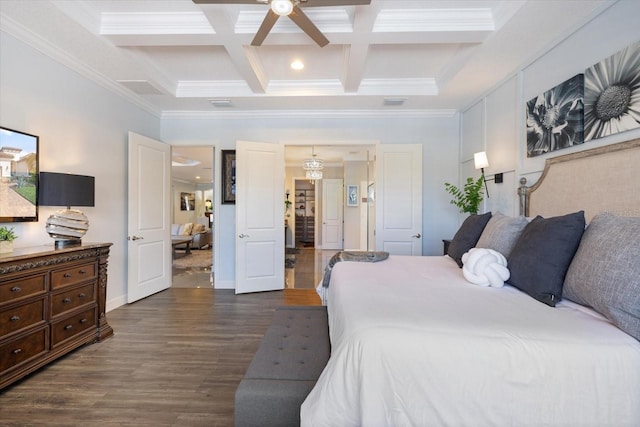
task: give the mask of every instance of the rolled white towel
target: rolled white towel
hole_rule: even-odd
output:
[[[509,279],[510,273],[507,267],[507,260],[502,254],[494,250],[485,248],[473,248],[462,256],[463,267],[462,269],[465,279],[471,283],[481,286],[503,287],[505,281]]]

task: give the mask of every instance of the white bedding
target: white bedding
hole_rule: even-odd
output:
[[[559,425],[568,426],[640,426],[640,343],[591,310],[564,301],[552,308],[509,286],[498,288],[475,286],[465,281],[458,266],[448,257],[412,257],[392,256],[386,261],[375,263],[340,262],[334,266],[327,297],[332,353],[327,366],[300,410],[302,426],[525,426]]]

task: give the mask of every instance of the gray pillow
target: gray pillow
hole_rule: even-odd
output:
[[[564,297],[580,304],[592,307],[628,334],[640,341],[640,218],[621,217],[610,214],[599,214],[593,218],[586,230],[575,256],[567,273],[564,286]]]
[[[476,245],[477,248],[485,248],[492,249],[501,253],[506,258],[508,258],[522,231],[528,223],[527,219],[523,216],[515,217],[509,217],[497,211],[491,218],[484,229]]]
[[[463,264],[461,259],[463,254],[467,252],[475,246],[487,223],[491,217],[491,212],[479,215],[471,215],[467,217],[453,238],[449,245],[447,254],[454,259],[460,268],[462,268]]]
[[[508,259],[508,266],[511,276],[507,283],[525,292],[534,298],[552,307],[561,299],[564,279],[573,257],[578,247],[585,228],[585,220],[583,211],[567,215],[545,219],[538,215],[529,223],[522,232]]]

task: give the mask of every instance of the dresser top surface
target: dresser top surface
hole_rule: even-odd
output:
[[[97,248],[111,247],[112,243],[83,243],[80,245],[61,248],[56,248],[53,243],[45,245],[21,248],[14,248],[13,252],[0,254],[0,264],[8,262],[18,261],[38,257],[63,254]]]

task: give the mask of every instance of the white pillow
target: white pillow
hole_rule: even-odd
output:
[[[502,254],[492,249],[478,248],[473,248],[462,256],[463,266],[462,271],[466,280],[473,284],[483,286],[502,287],[505,281],[509,279],[510,273],[507,267],[507,260]]]

